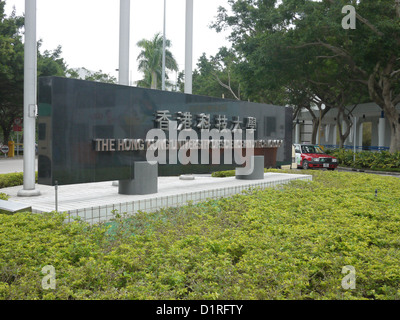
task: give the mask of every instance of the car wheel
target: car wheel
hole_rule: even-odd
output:
[[[309,164],[307,160],[303,160],[302,167],[304,170],[310,169],[309,168]]]
[[[333,171],[336,169],[334,168],[328,168],[328,170]]]

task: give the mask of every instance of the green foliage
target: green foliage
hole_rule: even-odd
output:
[[[241,195],[148,213],[142,212],[130,217],[117,213],[113,223],[90,226],[82,222],[64,223],[64,215],[53,213],[41,215],[25,213],[0,217],[0,299],[227,299],[399,299],[400,215],[398,204],[400,200],[399,178],[361,174],[310,170],[305,173],[313,175],[313,182],[296,182],[281,188],[249,191]],[[56,290],[44,290],[41,286],[42,276],[41,269],[46,265],[54,265],[56,273]],[[352,265],[356,271],[356,289],[346,290],[341,287],[342,267]],[[378,197],[373,193],[378,188]]]
[[[22,40],[24,23],[24,17],[16,15],[15,10],[8,16],[6,16],[4,10],[5,1],[0,1],[0,137],[2,136],[4,145],[10,140],[14,120],[23,116],[24,49],[24,45]],[[61,45],[54,50],[46,50],[42,53],[40,49],[43,40],[39,40],[37,44],[38,49],[37,56],[37,76],[66,76],[67,72],[67,65],[65,60],[61,57],[62,51]],[[101,70],[87,75],[87,80],[115,83],[116,79],[107,74],[103,74]],[[77,77],[77,73],[70,69],[68,71],[70,76]]]
[[[0,193],[0,199],[3,200],[8,200],[9,197],[4,193]]]
[[[253,101],[294,106],[295,113],[306,108],[310,113],[315,124],[317,120],[312,108],[321,103],[327,107],[337,109],[337,119],[347,119],[346,106],[365,102],[373,101],[383,109],[391,126],[391,144],[390,148],[392,152],[400,150],[400,126],[398,122],[399,114],[395,107],[400,101],[400,79],[398,54],[400,47],[400,11],[394,0],[366,1],[351,1],[357,12],[357,29],[344,29],[342,25],[343,17],[342,8],[350,2],[343,0],[327,0],[323,1],[309,0],[279,0],[261,1],[227,0],[230,11],[221,7],[213,27],[218,31],[229,27],[232,45],[240,62],[237,68],[242,79],[242,90]],[[340,139],[342,144],[348,133],[341,132]]]
[[[0,177],[0,189],[2,188],[6,188],[10,187],[23,185],[23,173],[10,173],[8,174],[1,174]],[[38,175],[36,171],[35,175],[36,177],[36,183],[37,181]]]
[[[225,171],[220,171],[214,172],[212,173],[212,177],[228,177],[235,176],[235,170],[229,170]]]
[[[400,169],[400,152],[391,153],[387,151],[373,152],[369,151],[357,152],[355,154],[355,163],[354,160],[354,154],[353,150],[339,149],[329,151],[330,154],[338,158],[339,165],[348,166],[358,168],[371,169],[375,170],[384,169],[389,171],[392,170]]]
[[[42,44],[41,39],[38,43],[38,52],[37,56],[38,64],[38,77],[43,76],[65,76],[66,74],[67,68],[66,64],[64,60],[61,56],[62,50],[61,46],[58,46],[54,51],[45,50],[42,54],[39,50]]]
[[[144,39],[140,40],[137,44],[141,51],[137,58],[138,62],[138,70],[144,73],[144,78],[138,82],[138,86],[156,89],[161,89],[162,71],[163,41],[163,38],[159,32],[150,40]],[[165,68],[172,71],[178,71],[178,66],[176,60],[169,49],[171,46],[171,41],[166,38],[165,63]],[[167,81],[168,77],[166,72],[165,78]]]
[[[237,68],[238,64],[238,60],[233,50],[229,50],[223,46],[216,55],[209,58],[206,57],[205,53],[198,59],[197,68],[193,71],[193,94],[210,96],[219,98],[223,97],[229,99],[246,100],[245,96],[241,95],[240,84],[240,74]]]
[[[84,74],[80,76],[79,69],[76,69],[72,68],[67,70],[67,76],[70,78],[87,80],[88,81],[94,81],[106,83],[113,83],[113,84],[117,83],[117,79],[109,74],[103,73],[103,71],[101,70],[94,72],[91,71],[83,67],[84,68],[80,68],[81,70]]]
[[[0,128],[3,134],[3,143],[7,143],[11,132],[13,122],[15,118],[22,116],[23,92],[23,67],[24,59],[22,37],[21,29],[24,23],[24,18],[16,16],[15,11],[7,18],[4,13],[5,1],[0,1]]]
[[[24,55],[24,45],[22,39],[24,23],[24,17],[16,15],[14,10],[8,18],[4,12],[4,7],[5,1],[0,1],[0,130],[2,131],[3,141],[6,144],[10,139],[13,123],[16,118],[23,116],[23,99]],[[61,55],[61,45],[52,51],[45,50],[43,53],[39,50],[43,41],[38,40],[38,49],[37,62],[38,76],[65,76],[66,68],[66,64]]]

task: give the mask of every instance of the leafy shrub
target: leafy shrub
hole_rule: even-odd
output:
[[[230,177],[235,176],[236,172],[235,170],[228,170],[224,171],[220,171],[214,172],[210,175],[213,177],[222,177],[220,178],[226,177]],[[270,169],[264,169],[265,173],[266,172]]]
[[[8,195],[4,193],[0,193],[0,200],[8,200],[9,196]],[[0,208],[0,214],[8,214],[8,212],[4,210],[1,210]]]
[[[400,262],[400,180],[396,178],[355,173],[311,171],[305,173],[313,175],[313,182],[297,181],[278,189],[254,190],[228,198],[161,210],[151,213],[141,212],[129,218],[120,213],[112,223],[90,226],[82,222],[63,223],[65,216],[55,213],[41,215],[21,213],[12,216],[0,215],[0,299],[269,299],[399,299]],[[56,272],[56,290],[43,290],[41,268],[46,265],[54,265]],[[356,290],[346,290],[341,287],[342,267],[352,265],[356,271]]]
[[[7,197],[9,196],[4,193],[0,193],[0,199],[3,200],[8,200],[9,197]]]
[[[6,188],[16,186],[23,185],[23,173],[10,173],[8,174],[1,174],[0,177],[0,189],[2,188]],[[36,171],[36,183],[38,177]]]
[[[337,149],[335,150],[330,150],[328,153],[338,158],[339,165],[360,168],[377,170],[384,169],[390,171],[400,171],[400,152],[392,153],[387,151],[373,152],[369,151],[355,152],[355,163],[354,160],[354,152],[350,150],[342,149]]]
[[[235,170],[228,170],[224,171],[221,171],[213,172],[211,176],[214,177],[228,177],[235,176]]]

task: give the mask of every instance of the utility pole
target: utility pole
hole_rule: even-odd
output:
[[[130,0],[120,0],[120,28],[119,51],[119,84],[124,85],[129,85],[129,54],[130,24]]]
[[[185,85],[184,91],[188,94],[192,94],[192,62],[193,56],[192,58],[193,52],[193,0],[186,0],[186,17],[185,50]]]
[[[165,71],[166,65],[165,67],[166,45],[166,0],[164,0],[164,11],[163,30],[163,45],[162,64],[162,89],[164,92],[165,88]]]
[[[354,125],[353,123],[354,127],[354,130],[353,131],[354,135],[353,140],[354,138],[353,151],[353,162],[355,165],[356,153],[356,140],[357,136],[356,132],[357,126],[357,118],[355,115],[353,118]]]
[[[129,80],[129,74],[130,76],[129,68],[130,34],[130,0],[120,0],[120,19],[119,42],[119,70],[118,68],[119,76],[118,83],[121,85],[130,85]],[[118,186],[119,182],[114,180],[112,183],[113,186]]]
[[[18,191],[18,196],[24,197],[35,196],[39,196],[41,192],[37,189],[35,189],[35,146],[36,128],[37,102],[36,98],[37,94],[37,53],[36,30],[36,0],[25,0],[25,33],[24,56],[24,114],[23,118],[24,128],[24,138],[23,175],[23,189]]]

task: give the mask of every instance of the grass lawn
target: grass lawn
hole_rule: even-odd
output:
[[[0,299],[246,299],[400,299],[400,178],[357,173],[333,172],[312,170],[303,172],[313,175],[314,182],[297,181],[275,189],[255,190],[226,199],[216,200],[178,208],[171,208],[152,213],[142,213],[127,219],[120,212],[113,223],[90,226],[81,222],[63,223],[63,215],[52,213],[43,215],[26,214],[0,215]],[[56,273],[56,290],[43,290],[41,269],[47,265],[54,266]],[[341,272],[346,265],[355,269],[355,289],[343,289],[342,280],[349,274]]]

